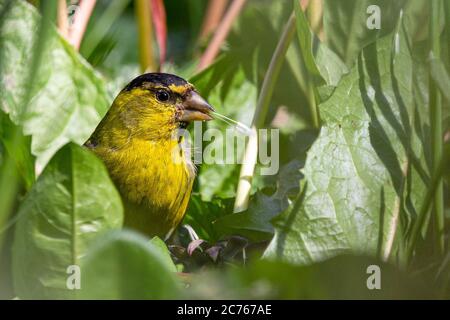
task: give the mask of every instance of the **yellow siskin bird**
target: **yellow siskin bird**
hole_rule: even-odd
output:
[[[125,212],[124,225],[142,232],[150,236],[158,236],[166,240],[183,218],[189,201],[195,174],[195,167],[191,160],[183,142],[183,136],[179,135],[180,129],[186,128],[189,123],[196,120],[203,121],[212,119],[211,113],[213,109],[197,92],[191,84],[178,76],[162,73],[147,73],[135,78],[119,93],[109,110],[85,145],[103,160],[122,198]]]

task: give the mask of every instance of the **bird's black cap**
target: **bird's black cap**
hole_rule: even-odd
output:
[[[183,86],[187,84],[187,81],[182,78],[172,74],[164,73],[147,73],[139,76],[132,80],[124,89],[124,91],[129,91],[134,88],[141,87],[145,83],[151,83],[157,85],[168,86],[170,85]]]

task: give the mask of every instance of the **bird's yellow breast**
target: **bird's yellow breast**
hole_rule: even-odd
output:
[[[125,210],[125,226],[137,229],[147,234],[154,234],[164,238],[176,227],[183,217],[188,203],[195,174],[194,167],[179,141],[172,139],[151,141],[135,138],[129,140],[121,149],[113,149],[99,146],[93,149],[104,161],[114,182],[122,196]]]
[[[124,216],[125,226],[141,231],[150,236],[157,235],[164,239],[177,226],[184,216],[189,200],[195,174],[194,166],[190,160],[190,156],[183,147],[184,143],[179,136],[190,122],[200,120],[212,120],[209,114],[213,109],[195,90],[192,85],[177,76],[163,73],[150,73],[139,76],[130,82],[117,96],[110,108],[85,145],[99,156],[107,167],[111,177],[122,196],[125,212]]]

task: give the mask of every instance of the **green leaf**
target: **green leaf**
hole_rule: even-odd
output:
[[[386,0],[360,0],[356,1],[340,0],[324,0],[324,6],[323,21],[327,42],[331,49],[338,54],[348,67],[353,65],[361,49],[373,42],[378,38],[391,32],[395,27],[401,9],[405,0],[396,1]],[[367,26],[367,19],[371,16],[367,12],[368,6],[375,5],[380,8],[380,29],[369,29]]]
[[[13,158],[18,172],[21,176],[27,189],[29,189],[34,182],[35,178],[34,158],[31,152],[31,138],[22,136],[19,140],[20,144],[14,146],[14,135],[16,131],[21,132],[21,128],[15,125],[4,112],[0,111],[0,141],[3,145],[7,154]]]
[[[319,107],[323,122],[320,135],[309,151],[303,173],[305,177],[302,194],[277,223],[276,234],[266,253],[266,257],[278,257],[298,263],[311,263],[344,252],[353,252],[379,256],[385,259],[404,258],[405,235],[410,227],[410,221],[416,216],[424,197],[426,184],[429,179],[424,158],[423,134],[414,125],[414,117],[418,107],[414,104],[413,61],[403,27],[400,23],[397,31],[364,49],[350,73],[344,76],[331,97]]]
[[[228,67],[233,63],[228,55],[222,55],[221,57],[217,58],[215,62],[200,72],[196,74],[189,79],[189,82],[195,85],[196,89],[203,95],[206,97],[210,94],[212,89],[216,87],[219,83],[222,75],[226,73]]]
[[[160,249],[155,246],[149,244],[148,240],[136,233],[129,231],[115,231],[106,235],[95,244],[82,261],[82,275],[80,297],[84,299],[172,299],[179,297],[179,288],[173,273]]]
[[[237,235],[245,237],[253,241],[259,241],[268,240],[272,237],[274,230],[270,220],[280,213],[283,209],[281,201],[259,192],[254,195],[249,204],[249,209],[243,212],[235,213],[226,215],[213,222],[215,228],[222,238],[229,235]]]
[[[342,75],[347,72],[347,68],[337,55],[318,39],[311,30],[308,23],[299,1],[294,1],[294,7],[296,19],[296,27],[298,40],[305,66],[310,75],[314,78],[317,85],[325,84],[331,86],[336,86]]]
[[[434,83],[441,93],[443,98],[442,107],[442,119],[444,131],[450,129],[450,76],[442,60],[438,59],[432,56],[424,67],[429,66],[429,73]],[[428,87],[425,89],[428,90]]]
[[[228,213],[232,212],[234,199],[227,199],[215,198],[210,201],[203,201],[199,195],[193,194],[190,201],[183,223],[191,226],[199,236],[199,238],[207,241],[211,243],[218,241],[220,236],[212,222],[213,221]]]
[[[66,283],[68,265],[80,265],[80,260],[88,248],[99,234],[108,230],[121,227],[123,218],[123,211],[120,197],[108,175],[107,171],[103,164],[96,156],[85,149],[74,144],[68,144],[61,149],[51,160],[19,208],[13,247],[13,275],[16,294],[22,299],[65,298],[72,298],[76,296],[76,290],[67,290]]]
[[[83,40],[80,50],[81,54],[88,59],[94,51],[101,42],[104,39],[112,25],[123,13],[123,12],[129,4],[130,0],[117,0],[119,1],[110,2],[105,5],[104,3],[100,3],[97,5],[104,6],[98,9],[102,14],[98,13],[99,16],[93,17],[92,21],[96,21],[90,25],[91,29],[87,30],[85,38]],[[124,28],[124,24],[121,24],[121,27]],[[132,36],[127,38],[133,38]]]
[[[421,42],[428,39],[429,33],[430,17],[431,19],[429,8],[430,0],[405,0],[403,7],[403,13],[405,24],[407,27],[408,33],[411,37],[414,42]],[[442,6],[442,10],[439,15],[439,30],[445,29],[445,27],[449,23],[446,24],[446,20],[448,21],[448,17],[446,18],[446,14],[449,14],[444,11],[446,10],[445,6]],[[444,37],[441,39],[442,43],[442,47],[444,47],[444,43],[448,43]],[[443,3],[444,4],[447,2],[444,0]]]
[[[164,262],[166,266],[166,269],[172,272],[177,272],[177,268],[173,262],[169,251],[164,241],[159,238],[159,237],[155,236],[149,242],[151,246],[159,252],[161,257],[162,257]]]
[[[430,73],[432,78],[442,94],[445,98],[446,100],[450,102],[450,77],[444,65],[441,60],[435,58],[431,58],[429,62],[430,66]]]
[[[289,195],[294,194],[298,192],[301,175],[299,171],[300,165],[299,161],[295,160],[282,167],[276,181],[277,189],[270,197],[261,192],[257,192],[252,198],[246,211],[238,213],[224,215],[213,222],[213,225],[218,234],[222,237],[230,235],[237,235],[242,236],[254,241],[259,241],[268,240],[273,236],[274,230],[271,220],[288,207],[289,201]]]
[[[314,36],[311,31],[307,20],[300,5],[300,1],[294,1],[294,10],[296,18],[296,31],[304,62],[309,73],[313,76],[322,78],[319,70],[316,64],[312,49],[313,41]]]
[[[274,231],[271,220],[281,212],[287,208],[291,197],[297,194],[301,177],[299,170],[301,164],[299,160],[294,160],[289,163],[281,167],[278,175],[261,183],[267,186],[266,194],[261,191],[257,191],[251,198],[248,210],[238,213],[232,213],[234,200],[233,198],[221,199],[223,198],[214,198],[210,201],[204,201],[197,195],[193,195],[183,223],[188,224],[192,226],[201,239],[214,243],[229,236],[236,235],[242,236],[254,241],[260,241],[270,239]],[[273,190],[269,190],[271,185],[277,186]]]
[[[14,123],[22,126],[25,135],[32,135],[32,152],[37,158],[37,163],[42,167],[60,147],[70,141],[82,144],[90,135],[108,108],[111,100],[105,90],[105,84],[99,76],[67,42],[52,27],[42,54],[42,61],[46,62],[39,65],[36,76],[32,79],[27,78],[33,50],[33,44],[39,40],[35,31],[39,27],[40,17],[36,9],[25,1],[14,1],[10,9],[6,14],[0,34],[0,94],[0,108],[9,115]],[[21,110],[26,90],[31,80],[31,100],[26,110]]]

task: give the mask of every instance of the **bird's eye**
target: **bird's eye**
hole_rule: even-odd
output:
[[[164,90],[160,90],[156,92],[156,98],[161,102],[165,102],[169,100],[169,96],[170,97],[168,92]]]

